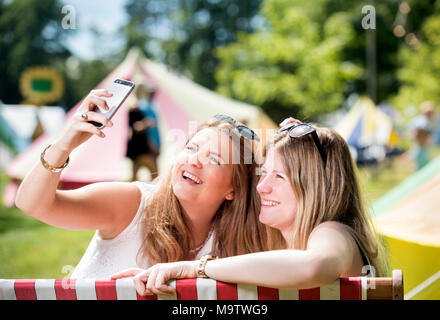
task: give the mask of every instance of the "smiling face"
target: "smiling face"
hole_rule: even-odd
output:
[[[172,170],[172,183],[173,191],[179,201],[184,208],[190,206],[196,206],[206,208],[206,211],[215,213],[225,199],[232,200],[234,196],[234,190],[232,184],[232,174],[233,168],[229,156],[231,153],[231,139],[219,129],[213,128],[205,128],[195,134],[178,156]]]
[[[278,151],[272,147],[268,150],[266,160],[264,164],[261,168],[261,176],[257,186],[257,190],[261,198],[261,209],[259,217],[260,222],[277,229],[280,230],[286,240],[291,239],[290,235],[293,230],[293,226],[297,210],[297,199],[287,174],[283,165],[281,157]]]

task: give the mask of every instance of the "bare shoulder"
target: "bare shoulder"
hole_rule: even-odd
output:
[[[105,239],[110,239],[116,236],[129,225],[138,210],[142,196],[139,188],[134,184],[126,182],[111,182],[107,183],[99,183],[94,186],[96,192],[102,196],[102,201],[99,201],[98,206],[108,211],[112,217],[113,222],[108,230],[100,230],[101,237]]]
[[[135,213],[139,205],[141,198],[141,192],[139,188],[135,185],[131,183],[125,182],[109,182],[107,183],[100,183],[96,184],[97,191],[102,195],[105,200],[111,202],[112,209],[115,209],[120,212],[128,212]]]
[[[348,246],[351,250],[355,244],[352,235],[349,231],[348,227],[344,224],[336,221],[327,221],[322,223],[315,227],[310,235],[309,239],[309,243],[319,242],[321,246],[324,242],[325,243],[330,246],[338,244],[342,246]]]
[[[327,232],[325,231],[332,232],[339,232],[345,235],[346,234],[350,235],[346,225],[342,223],[335,221],[327,221],[320,224],[316,227],[313,229],[312,233],[315,232]]]
[[[315,227],[310,236],[307,243],[307,249],[314,253],[318,259],[324,260],[327,267],[331,265],[337,277],[347,272],[351,267],[353,263],[353,259],[356,252],[356,245],[354,239],[345,224],[333,221],[329,221],[320,224],[316,227]]]

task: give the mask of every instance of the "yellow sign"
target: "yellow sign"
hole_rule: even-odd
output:
[[[23,72],[20,79],[20,89],[22,94],[25,99],[25,103],[29,104],[42,105],[58,101],[62,96],[64,92],[64,81],[60,73],[53,69],[46,67],[31,67]]]

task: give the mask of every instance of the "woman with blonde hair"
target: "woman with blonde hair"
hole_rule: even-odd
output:
[[[74,230],[97,230],[87,250],[71,276],[73,278],[105,278],[122,269],[133,267],[149,267],[155,263],[197,259],[208,253],[224,256],[241,254],[270,249],[277,239],[271,237],[271,230],[260,225],[256,211],[250,209],[252,205],[250,196],[252,172],[255,166],[253,147],[256,141],[250,129],[218,116],[200,126],[178,155],[170,170],[153,184],[138,182],[112,182],[94,183],[75,190],[57,190],[61,170],[68,164],[69,154],[76,148],[94,135],[105,139],[103,132],[88,121],[94,121],[111,128],[112,123],[101,114],[94,111],[95,106],[108,110],[105,98],[112,95],[106,90],[93,90],[84,100],[59,139],[43,151],[40,160],[27,175],[21,184],[16,199],[16,204],[24,213],[53,226]],[[238,155],[239,162],[232,163],[231,156]]]
[[[153,195],[148,205],[145,226],[146,231],[142,251],[151,264],[162,262],[178,261],[201,256],[199,251],[201,246],[192,247],[190,233],[197,235],[197,233],[186,218],[189,217],[194,225],[205,223],[210,229],[209,234],[213,233],[212,240],[212,254],[223,257],[278,248],[282,247],[282,237],[274,230],[261,225],[258,221],[258,205],[250,194],[256,187],[252,184],[253,173],[256,167],[255,156],[255,144],[257,136],[248,128],[235,122],[232,118],[224,115],[217,115],[198,128],[196,133],[187,143],[184,150],[177,159],[172,169],[159,180],[157,192]],[[229,180],[231,193],[226,194],[225,199],[216,202],[216,210],[210,214],[204,203],[211,202],[215,195],[197,187],[198,178],[209,177],[193,170],[191,174],[197,174],[194,186],[193,181],[188,181],[193,188],[187,188],[187,182],[181,179],[181,175],[185,176],[186,162],[182,157],[192,157],[199,153],[206,141],[211,148],[209,152],[208,164],[219,170],[223,166],[228,166],[229,172],[228,176],[215,174],[210,177],[214,186],[225,184]],[[191,217],[190,210],[181,210],[187,207],[202,212],[197,216]],[[214,150],[220,143],[222,152]],[[211,137],[204,136],[210,131]]]
[[[385,276],[386,270],[384,251],[363,205],[354,165],[348,146],[342,137],[333,130],[314,126],[290,118],[285,120],[272,142],[268,145],[265,162],[260,168],[261,174],[257,187],[258,194],[261,199],[260,221],[264,224],[279,230],[285,241],[285,249],[241,255],[217,260],[210,256],[204,256],[199,261],[181,262],[156,265],[146,270],[136,269],[126,270],[112,276],[113,279],[135,275],[134,280],[138,294],[172,294],[176,290],[165,283],[172,278],[208,277],[225,282],[242,283],[269,287],[305,289],[321,286],[334,281],[339,277],[360,276],[370,271],[375,276]]]

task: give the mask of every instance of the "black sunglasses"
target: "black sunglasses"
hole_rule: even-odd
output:
[[[311,134],[313,138],[315,144],[319,152],[324,164],[325,167],[326,163],[326,155],[323,150],[322,146],[320,142],[315,128],[314,128],[310,125],[305,123],[293,122],[292,122],[279,129],[278,128],[278,133],[288,130],[288,133],[290,137],[295,139],[303,137],[309,134]]]
[[[260,141],[260,139],[256,133],[251,129],[243,125],[237,125],[235,126],[240,135],[252,140]],[[237,121],[231,117],[226,115],[220,114],[215,114],[213,118],[227,122],[235,125]]]

